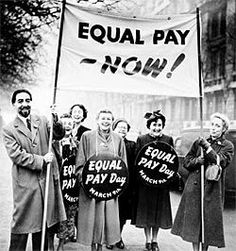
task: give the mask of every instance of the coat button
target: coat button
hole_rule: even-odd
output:
[[[194,185],[197,185],[199,183],[196,181],[195,180]]]

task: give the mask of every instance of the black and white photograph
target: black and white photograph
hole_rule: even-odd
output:
[[[45,0],[0,0],[0,205],[0,250],[7,251],[215,251],[235,251],[236,245],[236,0]]]

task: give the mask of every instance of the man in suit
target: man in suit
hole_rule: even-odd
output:
[[[32,233],[32,246],[34,251],[40,250],[43,212],[44,204],[43,206],[45,187],[47,163],[51,163],[49,182],[49,188],[47,216],[46,223],[47,228],[46,233],[45,246],[44,250],[50,249],[53,244],[52,239],[52,230],[58,222],[66,219],[62,196],[60,187],[58,165],[53,152],[48,152],[50,126],[46,117],[31,114],[31,109],[32,95],[27,89],[19,89],[13,93],[11,101],[16,112],[16,116],[14,120],[3,128],[3,137],[5,146],[9,156],[13,162],[12,171],[13,197],[14,206],[11,227],[10,251],[20,251],[25,250],[29,233]],[[57,116],[54,115],[53,129],[53,138],[59,141],[64,135],[64,129],[61,123],[57,120]]]

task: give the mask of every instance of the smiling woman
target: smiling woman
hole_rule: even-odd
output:
[[[112,115],[111,111],[107,110],[102,110],[98,113],[97,118],[98,129],[102,132],[105,133],[109,133],[109,132],[111,128],[112,123],[114,119],[113,114]]]
[[[147,185],[138,177],[136,177],[136,182],[134,204],[134,215],[132,223],[139,227],[144,229],[145,237],[146,237],[145,250],[150,251],[159,251],[157,236],[158,234],[159,228],[166,229],[171,228],[172,224],[172,219],[170,197],[169,191],[168,187],[156,187],[152,180],[147,180],[153,184]],[[137,140],[137,149],[136,147],[137,159],[138,159],[140,153],[144,147],[153,142],[159,143],[164,142],[169,147],[173,147],[173,138],[162,133],[165,126],[166,119],[164,115],[160,113],[160,109],[151,113],[150,112],[146,113],[144,117],[147,119],[146,125],[149,130],[149,133],[144,135],[139,136]],[[150,147],[146,153],[150,155]],[[155,150],[155,151],[153,156],[159,153]],[[140,175],[145,179],[144,175]],[[150,160],[153,157],[149,156]],[[159,162],[154,165],[158,165]]]
[[[78,242],[87,245],[91,245],[91,251],[102,250],[102,243],[111,245],[117,243],[120,239],[119,213],[118,206],[118,197],[108,200],[96,200],[95,198],[91,198],[86,194],[83,183],[80,192],[79,200],[78,225]],[[96,118],[97,129],[92,131],[86,132],[82,135],[76,160],[76,166],[79,177],[82,181],[82,171],[85,176],[84,170],[86,165],[92,156],[101,156],[101,161],[108,153],[114,159],[119,156],[126,164],[126,154],[124,142],[119,135],[111,130],[112,123],[114,119],[111,111],[107,110],[100,110]]]
[[[72,134],[77,144],[78,145],[82,135],[84,132],[90,130],[90,129],[82,125],[82,123],[87,117],[88,110],[83,106],[85,105],[79,104],[74,104],[70,109],[69,113],[71,116],[73,121],[73,125]]]

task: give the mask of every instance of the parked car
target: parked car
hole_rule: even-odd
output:
[[[200,129],[201,128],[198,127],[194,128],[187,128],[182,130],[180,136],[175,139],[175,149],[178,155],[179,163],[179,167],[178,171],[182,179],[183,180],[182,185],[179,190],[183,190],[184,186],[184,182],[185,183],[188,176],[188,172],[183,166],[183,160],[185,155],[186,155],[190,148],[192,144],[200,135]],[[234,154],[233,159],[229,166],[228,166],[226,170],[225,191],[225,202],[227,203],[231,203],[235,204],[236,194],[236,154]],[[232,142],[234,146],[235,152],[236,150],[236,128],[234,129],[229,129],[226,134],[226,138]],[[209,136],[209,128],[203,128],[203,136],[205,137]]]

